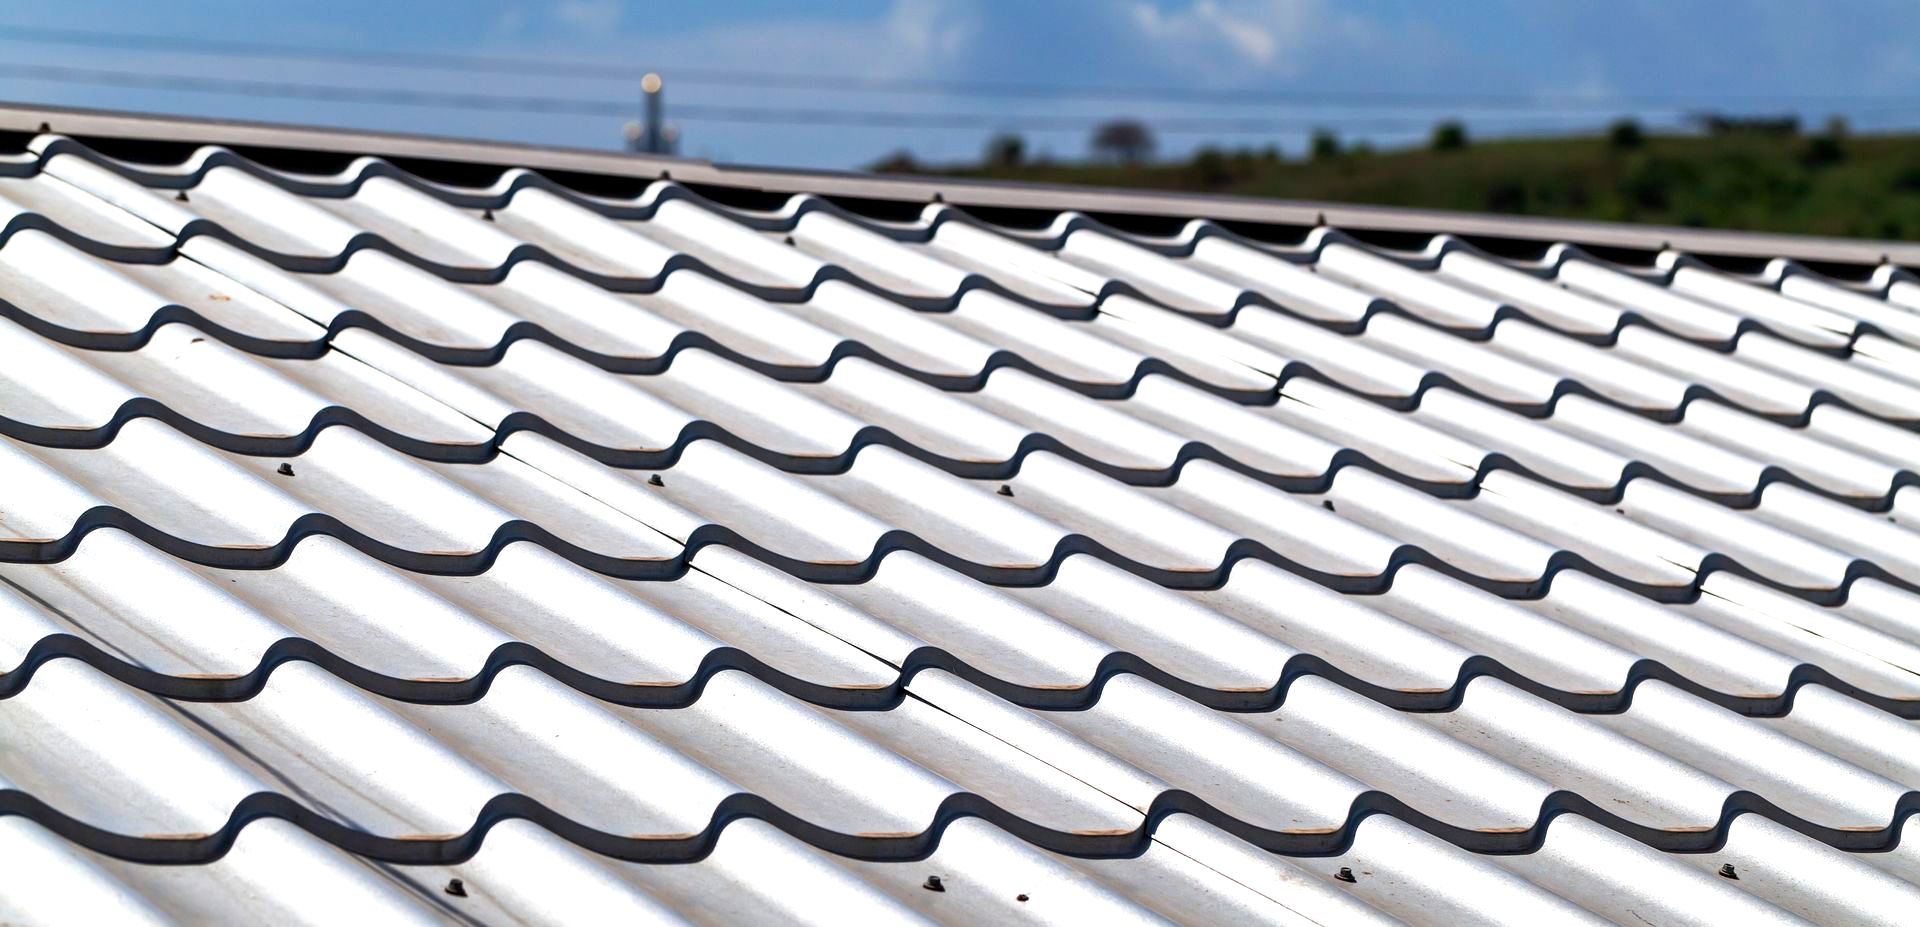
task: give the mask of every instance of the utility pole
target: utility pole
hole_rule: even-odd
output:
[[[630,147],[636,152],[648,154],[668,154],[672,153],[675,131],[665,124],[663,112],[663,80],[658,74],[649,72],[641,79],[644,118],[640,123],[628,123],[626,134]]]

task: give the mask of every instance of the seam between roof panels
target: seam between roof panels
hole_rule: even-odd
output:
[[[935,701],[925,693],[908,688],[907,695],[952,718],[959,723],[965,724],[1011,749],[1081,785],[1093,794],[1106,797],[1145,821],[1150,811],[1144,812],[1123,799],[1041,756],[1000,735],[985,724],[959,714],[952,709]],[[1184,850],[1168,840],[1154,829],[1149,830],[1148,839],[1226,881],[1246,889],[1278,907],[1304,919],[1312,920],[1280,899]],[[769,606],[779,607],[768,601]]]
[[[1093,795],[1103,796],[1141,818],[1144,827],[1148,815],[1119,796],[1105,790],[1048,759],[1004,737],[984,723],[965,716],[911,686],[913,675],[902,675],[898,682],[903,696],[912,698],[949,717],[972,728],[1081,786]],[[689,567],[764,604],[768,607],[843,643],[855,651],[899,672],[903,670],[902,666],[782,606],[693,563],[690,558]],[[1305,918],[1302,914],[1278,898],[1183,850],[1150,829],[1149,839],[1230,883],[1239,885],[1280,908]],[[972,685],[963,676],[955,675],[955,679],[964,685]],[[1000,698],[998,694],[984,690],[989,697]],[[910,662],[917,653],[908,655]]]
[[[682,352],[700,349],[780,383],[827,383],[840,363],[856,357],[951,394],[980,392],[996,370],[1011,367],[1094,400],[1130,399],[1147,376],[1160,374],[1242,406],[1270,407],[1293,378],[1304,378],[1395,412],[1418,411],[1427,392],[1440,388],[1535,421],[1549,421],[1562,398],[1578,396],[1637,417],[1664,424],[1681,421],[1694,401],[1712,400],[1728,408],[1787,428],[1806,429],[1815,410],[1829,404],[1904,432],[1920,431],[1920,419],[1891,418],[1822,388],[1808,390],[1808,402],[1796,412],[1768,412],[1751,408],[1708,385],[1689,384],[1676,404],[1666,409],[1630,405],[1566,376],[1558,379],[1547,398],[1538,402],[1497,399],[1441,370],[1426,370],[1413,390],[1403,395],[1369,392],[1322,371],[1311,360],[1288,360],[1276,374],[1232,358],[1224,359],[1278,382],[1270,388],[1246,389],[1215,385],[1158,357],[1144,356],[1125,382],[1079,381],[1047,369],[1005,348],[993,351],[973,374],[940,374],[913,368],[852,337],[839,340],[821,363],[803,368],[756,359],[693,329],[682,329],[657,357],[635,358],[604,354],[554,334],[535,322],[520,320],[507,326],[493,345],[482,348],[445,348],[408,335],[359,309],[346,309],[331,320],[318,338],[304,342],[272,340],[245,335],[175,303],[156,308],[140,329],[119,333],[84,331],[49,322],[0,298],[0,315],[51,341],[81,350],[113,352],[140,351],[160,327],[172,323],[188,324],[231,347],[256,356],[303,360],[321,354],[334,337],[350,329],[363,329],[436,364],[455,367],[488,367],[500,363],[513,343],[532,340],[612,374],[646,376],[667,373]],[[296,316],[306,323],[320,324],[307,316]]]
[[[176,864],[206,863],[225,855],[247,823],[262,817],[285,819],[359,857],[404,864],[454,862],[472,857],[493,825],[512,818],[525,818],[585,849],[623,859],[659,863],[692,862],[708,855],[727,824],[737,817],[759,818],[808,843],[832,853],[876,860],[925,858],[937,848],[947,826],[962,817],[980,817],[1001,830],[1044,849],[1083,858],[1138,857],[1152,841],[1178,851],[1156,835],[1159,823],[1173,813],[1189,813],[1262,849],[1286,856],[1332,856],[1350,850],[1360,823],[1373,814],[1385,814],[1474,853],[1532,853],[1544,846],[1548,825],[1562,813],[1575,813],[1657,849],[1672,852],[1713,852],[1726,842],[1734,816],[1754,812],[1833,846],[1855,852],[1890,851],[1899,845],[1905,819],[1920,811],[1920,793],[1905,792],[1895,806],[1890,824],[1875,835],[1820,826],[1787,812],[1751,792],[1736,790],[1726,798],[1718,824],[1706,833],[1685,834],[1630,822],[1567,790],[1552,792],[1526,834],[1495,834],[1452,825],[1410,807],[1388,793],[1371,790],[1357,797],[1338,833],[1315,836],[1278,833],[1246,823],[1181,790],[1162,789],[1135,830],[1116,839],[1062,833],[1037,824],[965,790],[944,800],[932,826],[911,837],[874,840],[833,833],[750,794],[734,795],[717,806],[710,826],[691,840],[641,841],[610,835],[574,821],[521,794],[506,794],[489,801],[467,833],[451,839],[420,841],[382,837],[339,825],[280,795],[260,792],[243,800],[217,834],[187,842],[126,837],[93,828],[49,808],[24,792],[0,789],[0,814],[20,814],[90,849],[136,861]],[[919,694],[907,694],[1133,811],[1133,806]],[[1192,856],[1188,858],[1222,877],[1237,881]],[[768,601],[779,612],[812,625]]]
[[[384,563],[414,572],[442,575],[476,575],[486,571],[506,545],[528,540],[595,572],[623,579],[671,579],[684,572],[686,559],[707,545],[733,548],[801,580],[826,584],[862,584],[872,579],[886,557],[902,551],[916,554],[987,585],[1019,589],[1048,585],[1068,557],[1086,553],[1169,589],[1218,589],[1225,585],[1234,566],[1244,560],[1260,560],[1338,592],[1382,593],[1391,589],[1400,570],[1414,565],[1427,568],[1509,600],[1544,599],[1557,575],[1572,570],[1658,602],[1681,604],[1698,600],[1700,583],[1710,574],[1725,570],[1818,605],[1845,604],[1855,583],[1869,578],[1914,592],[1916,585],[1863,558],[1850,559],[1839,583],[1829,588],[1795,586],[1760,573],[1723,553],[1707,553],[1689,583],[1662,586],[1630,579],[1597,565],[1576,552],[1559,549],[1550,554],[1536,577],[1499,580],[1472,573],[1415,544],[1395,546],[1380,573],[1360,575],[1339,573],[1304,564],[1259,541],[1243,538],[1230,542],[1217,564],[1197,571],[1140,562],[1078,531],[1061,536],[1044,562],[1018,566],[979,563],[951,553],[908,530],[885,530],[861,560],[824,562],[781,554],[723,525],[705,522],[690,530],[673,556],[638,559],[599,552],[564,540],[537,523],[515,517],[499,523],[484,546],[470,551],[417,551],[380,540],[326,513],[313,511],[291,520],[280,539],[270,544],[230,547],[179,538],[114,505],[100,504],[79,513],[66,533],[58,537],[0,540],[0,561],[50,564],[70,557],[87,534],[103,528],[119,528],[178,558],[210,566],[235,569],[271,569],[286,561],[301,540],[314,534],[333,537]]]
[[[445,463],[484,463],[503,453],[502,444],[519,431],[538,435],[617,470],[666,470],[675,466],[690,445],[708,439],[788,474],[831,475],[847,473],[864,449],[884,446],[956,477],[976,481],[1017,478],[1027,458],[1044,451],[1129,486],[1175,487],[1186,466],[1198,460],[1216,464],[1293,495],[1326,493],[1343,470],[1354,466],[1442,500],[1476,499],[1492,472],[1507,472],[1593,503],[1618,506],[1632,481],[1644,479],[1735,510],[1757,510],[1767,489],[1780,483],[1867,513],[1889,515],[1902,489],[1920,484],[1920,473],[1897,469],[1879,497],[1842,494],[1777,466],[1762,467],[1750,492],[1715,492],[1691,485],[1651,464],[1628,459],[1612,485],[1573,485],[1543,474],[1499,451],[1488,451],[1480,460],[1447,459],[1472,475],[1456,482],[1411,476],[1356,448],[1342,447],[1331,455],[1325,468],[1313,475],[1281,475],[1249,465],[1201,440],[1185,441],[1166,468],[1136,468],[1107,463],[1044,432],[1029,429],[1010,455],[999,461],[965,460],[924,448],[884,426],[866,425],[853,434],[844,450],[830,456],[802,455],[762,447],[710,419],[696,418],[682,425],[672,444],[655,449],[637,450],[612,447],[581,438],[529,411],[512,411],[493,426],[409,385],[346,349],[330,349],[468,419],[488,437],[484,441],[459,442],[412,437],[376,423],[350,407],[329,404],[316,411],[300,431],[276,435],[234,433],[206,425],[149,396],[136,396],[122,402],[100,426],[36,425],[0,415],[0,435],[45,448],[92,449],[110,446],[127,424],[146,417],[160,422],[212,448],[248,456],[298,456],[310,448],[324,429],[341,425],[415,459]]]
[[[957,461],[921,448],[879,426],[865,426],[837,458],[799,457],[765,449],[730,434],[722,425],[700,420],[687,424],[672,447],[654,452],[612,449],[573,436],[531,412],[516,411],[495,427],[473,418],[497,442],[516,429],[535,431],[610,466],[634,470],[670,466],[686,442],[708,437],[788,472],[817,473],[845,467],[851,454],[868,444],[885,444],[958,476],[973,479],[1008,478],[1031,451],[1045,449],[1131,485],[1170,485],[1190,459],[1207,459],[1289,492],[1321,492],[1340,468],[1353,463],[1440,498],[1470,497],[1488,470],[1505,469],[1594,502],[1615,504],[1631,479],[1645,477],[1735,510],[1757,507],[1762,490],[1781,482],[1867,512],[1887,513],[1900,489],[1920,482],[1920,474],[1896,468],[1881,496],[1860,496],[1824,487],[1776,465],[1762,468],[1751,491],[1734,493],[1706,491],[1641,461],[1628,461],[1611,487],[1578,487],[1541,474],[1497,450],[1489,450],[1477,464],[1455,461],[1480,471],[1471,482],[1449,483],[1409,477],[1352,448],[1340,449],[1322,472],[1310,477],[1281,476],[1243,463],[1203,441],[1187,441],[1171,466],[1157,470],[1109,465],[1030,427],[1016,454],[1000,462]],[[148,397],[138,397],[123,404],[108,425],[92,429],[46,428],[6,420],[6,434],[46,446],[95,446],[111,441],[115,427],[134,417],[147,416],[163,420],[215,447],[255,455],[298,454],[322,427],[342,422],[410,456],[437,461],[483,461],[492,453],[487,447],[415,440],[372,424],[354,411],[329,408],[316,415],[302,434],[278,438],[228,435],[189,420]],[[312,360],[330,349],[332,335],[306,343],[268,342],[237,334],[177,305],[157,310],[140,332],[106,337],[48,324],[0,299],[0,315],[49,340],[86,351],[140,351],[159,327],[179,321],[243,351],[271,357]],[[1300,362],[1291,362],[1272,395],[1280,397],[1295,376],[1328,385],[1398,412],[1415,410],[1429,388],[1461,389],[1442,374],[1429,373],[1408,402],[1357,393]],[[695,332],[683,332],[659,360],[669,362],[683,350],[699,349],[782,382],[802,379],[741,357]],[[439,363],[452,362],[354,309],[334,320],[331,333],[357,326]],[[845,350],[859,343],[842,341],[824,367],[829,376],[840,360],[857,356],[924,381],[939,379],[919,374],[870,351]],[[1164,374],[1182,382],[1206,387],[1179,371],[1148,358],[1121,392],[1128,394],[1149,375]],[[995,352],[985,369],[1013,366],[1058,384],[1060,379],[1002,352]],[[934,383],[947,391],[984,389],[986,372],[969,384]],[[1721,397],[1691,387],[1679,414],[1695,400]],[[1562,381],[1555,397],[1590,392],[1570,381]],[[638,373],[657,373],[668,365],[648,362]],[[1816,389],[1809,411],[1830,396]],[[437,406],[459,411],[427,393]]]
[[[1843,637],[1836,637],[1807,623],[1780,616],[1764,604],[1739,600],[1715,591],[1702,583],[1700,590],[1702,598],[1711,597],[1732,607],[1756,613],[1774,622],[1782,628],[1800,632],[1828,643],[1832,646],[1860,656],[1897,671],[1920,677],[1920,668],[1894,663],[1872,650],[1863,649],[1860,645]],[[1885,633],[1869,628],[1874,633]],[[1914,716],[1920,719],[1920,711]]]
[[[328,323],[329,335],[348,328],[366,328],[437,363],[459,366],[486,366],[498,363],[511,343],[533,339],[613,373],[651,374],[666,370],[681,349],[703,348],[779,381],[820,382],[845,356],[860,356],[945,391],[976,392],[993,370],[1010,365],[1092,398],[1126,398],[1147,372],[1161,373],[1243,405],[1272,405],[1273,389],[1247,390],[1211,384],[1158,357],[1146,357],[1126,384],[1076,382],[1003,349],[993,353],[976,375],[958,377],[917,371],[854,339],[843,339],[824,363],[811,368],[791,368],[759,361],[718,343],[702,332],[683,330],[659,357],[640,360],[604,355],[522,319],[509,326],[490,348],[443,348],[403,334],[360,310],[348,309]],[[1664,424],[1681,420],[1692,401],[1709,398],[1734,410],[1786,427],[1805,429],[1815,409],[1829,404],[1906,432],[1920,431],[1920,420],[1894,418],[1823,389],[1810,390],[1806,404],[1797,413],[1756,409],[1708,384],[1689,382],[1679,401],[1669,408],[1643,407],[1613,397],[1571,376],[1559,376],[1547,398],[1536,402],[1495,398],[1441,370],[1426,369],[1414,391],[1404,396],[1373,393],[1318,370],[1310,360],[1288,359],[1276,377],[1282,382],[1303,375],[1366,401],[1397,411],[1413,411],[1430,388],[1445,388],[1482,403],[1534,420],[1550,418],[1560,399],[1575,394],[1633,416]],[[54,341],[95,350],[137,349],[157,326],[168,321],[187,321],[237,349],[266,356],[298,356],[313,350],[312,343],[274,342],[238,334],[205,319],[193,310],[171,304],[155,310],[142,330],[118,336],[78,331],[51,324],[6,303],[5,315]],[[1333,323],[1307,316],[1262,298],[1251,303],[1343,337],[1362,334],[1373,316],[1386,313],[1468,342],[1487,342],[1502,322],[1525,315],[1503,308],[1484,329],[1466,330],[1443,327],[1380,298],[1354,323]],[[813,282],[798,291],[765,288],[732,280],[677,252],[667,268],[697,274],[763,299],[774,296],[803,303],[823,282],[842,282],[878,295],[872,285],[835,265],[827,265]],[[58,239],[103,260],[155,264],[186,256],[174,247],[128,251],[83,239],[36,214],[23,214],[0,233],[1,244],[15,225],[58,231]],[[1103,308],[1108,294],[1143,298],[1112,280],[1092,306],[1072,310],[1035,304],[1027,307],[1070,323],[1102,315],[1125,319]],[[1739,335],[1765,328],[1746,318],[1722,352],[1732,355]],[[264,252],[236,237],[221,236],[221,240],[259,258]],[[1213,357],[1270,377],[1276,375],[1230,355]],[[929,309],[886,297],[910,311],[952,311],[958,303]],[[1230,331],[1233,318],[1222,321],[1186,316]],[[270,259],[269,264],[289,274],[299,272]],[[616,292],[626,289],[602,281],[594,284]],[[1823,349],[1796,345],[1817,353]]]
[[[710,678],[727,671],[741,671],[798,700],[824,708],[847,711],[886,711],[896,707],[914,678],[924,671],[941,670],[1013,706],[1040,712],[1079,712],[1097,707],[1108,683],[1120,676],[1134,676],[1209,710],[1232,713],[1267,713],[1285,706],[1294,683],[1309,677],[1326,681],[1392,710],[1409,713],[1448,713],[1459,709],[1472,682],[1483,677],[1503,682],[1536,698],[1578,714],[1623,714],[1631,710],[1640,685],[1659,681],[1704,701],[1748,717],[1790,717],[1801,689],[1814,684],[1904,719],[1920,718],[1920,702],[1898,700],[1865,692],[1813,664],[1800,663],[1790,672],[1779,696],[1740,696],[1713,690],[1648,657],[1634,661],[1619,688],[1610,692],[1569,692],[1532,680],[1491,657],[1475,654],[1462,660],[1450,685],[1443,689],[1408,691],[1362,680],[1317,656],[1298,652],[1282,665],[1277,683],[1262,690],[1221,690],[1186,681],[1132,653],[1112,650],[1099,661],[1088,684],[1068,689],[1007,682],[935,646],[917,646],[902,663],[874,657],[895,671],[895,678],[881,686],[844,686],[808,681],[770,666],[740,648],[725,644],[710,648],[686,682],[661,685],[612,682],[576,669],[521,640],[496,645],[477,673],[464,679],[424,680],[391,676],[361,666],[304,637],[284,637],[263,649],[249,672],[215,677],[166,675],[108,654],[91,641],[61,631],[36,639],[15,668],[0,674],[0,700],[27,690],[40,667],[56,659],[75,659],[128,686],[164,698],[204,702],[246,702],[261,692],[279,667],[290,662],[307,662],[366,692],[392,700],[425,705],[461,705],[483,700],[499,673],[516,666],[528,666],[592,699],[628,707],[677,710],[698,703]],[[702,570],[715,581],[734,589],[741,587]],[[830,637],[840,635],[798,619]]]
[[[1418,544],[1399,544],[1378,573],[1363,575],[1327,572],[1280,553],[1262,541],[1242,537],[1228,545],[1217,565],[1195,573],[1140,562],[1080,532],[1063,533],[1045,564],[1022,567],[986,566],[949,553],[908,530],[885,531],[862,561],[832,565],[777,553],[727,527],[707,522],[691,530],[683,540],[527,459],[503,450],[510,430],[496,429],[486,443],[452,445],[391,439],[380,427],[357,431],[395,450],[429,460],[472,463],[503,455],[622,514],[681,548],[683,556],[711,543],[736,548],[801,579],[830,583],[864,583],[892,551],[912,550],[979,581],[1000,586],[1046,585],[1065,557],[1086,552],[1168,588],[1216,588],[1225,583],[1232,566],[1242,559],[1260,559],[1338,591],[1385,591],[1400,567],[1418,563],[1508,599],[1540,599],[1560,570],[1573,569],[1659,602],[1693,602],[1706,575],[1724,569],[1817,604],[1841,604],[1857,579],[1872,578],[1914,592],[1920,587],[1868,558],[1851,557],[1839,582],[1830,588],[1795,586],[1760,572],[1723,553],[1708,552],[1684,586],[1635,580],[1594,563],[1582,554],[1557,544],[1535,577],[1523,580],[1489,578],[1463,568]],[[542,526],[516,518],[498,525],[486,550],[471,554],[422,553],[386,544],[325,513],[309,513],[291,523],[281,541],[268,548],[241,550],[184,541],[113,505],[99,505],[82,514],[65,535],[57,539],[0,541],[10,560],[35,561],[65,558],[86,532],[108,525],[123,527],[175,555],[211,565],[254,569],[281,561],[300,538],[316,532],[337,537],[390,564],[422,572],[463,573],[486,569],[502,544],[532,539],[593,570],[627,578],[668,575],[673,559],[625,562],[561,540]],[[325,426],[355,423],[359,413],[333,405],[316,414],[307,431],[285,438],[236,438],[178,417],[152,400],[137,399],[123,405],[110,426],[87,431],[48,429],[0,419],[0,429],[14,439],[56,447],[97,447],[111,440],[125,421],[150,416],[203,443],[241,454],[277,456],[306,449]],[[1434,488],[1376,463],[1360,452],[1344,450],[1335,455],[1326,480],[1348,466],[1359,466],[1440,498],[1470,498],[1477,495],[1486,476],[1498,469],[1531,476],[1530,470],[1491,454],[1471,481]],[[663,458],[643,463],[671,466],[683,445],[707,438],[734,448],[723,428],[690,428]],[[1629,466],[1617,486],[1622,490],[1634,477],[1668,483],[1659,470]],[[633,466],[633,461],[611,460],[590,450],[581,455],[602,464]],[[1289,492],[1315,492],[1325,487],[1280,485]],[[1049,448],[1024,442],[1021,458]],[[767,461],[767,453],[747,444],[746,455]],[[840,472],[815,461],[804,472]],[[877,442],[856,442],[845,458]],[[1764,486],[1794,479],[1763,479]]]
[[[1037,848],[1079,859],[1132,859],[1145,853],[1160,823],[1174,814],[1190,814],[1272,854],[1291,857],[1328,857],[1351,852],[1359,825],[1374,815],[1385,815],[1474,854],[1527,856],[1544,848],[1552,825],[1565,814],[1583,818],[1664,853],[1717,853],[1726,845],[1736,819],[1752,813],[1848,853],[1891,852],[1899,847],[1906,822],[1920,812],[1920,792],[1905,791],[1896,803],[1888,825],[1870,830],[1841,829],[1811,824],[1748,790],[1729,792],[1712,827],[1694,830],[1669,830],[1633,823],[1574,792],[1559,788],[1545,795],[1532,823],[1524,829],[1488,831],[1447,824],[1376,788],[1357,794],[1339,828],[1321,832],[1278,831],[1245,823],[1190,792],[1173,788],[1158,793],[1139,828],[1122,833],[1090,834],[1061,831],[1029,820],[976,793],[961,789],[940,801],[930,826],[916,833],[892,835],[845,834],[813,823],[752,792],[734,792],[716,803],[705,829],[686,836],[636,836],[612,834],[581,823],[520,792],[498,793],[479,809],[471,826],[460,834],[426,838],[381,836],[349,827],[275,791],[254,792],[238,801],[217,831],[184,838],[131,836],[89,825],[16,788],[0,788],[0,816],[21,815],[77,845],[126,861],[163,865],[194,865],[214,862],[227,855],[247,825],[262,819],[281,819],[344,851],[371,859],[407,865],[448,865],[474,858],[491,828],[516,818],[528,821],[581,848],[619,860],[657,864],[689,864],[710,856],[729,824],[756,818],[813,847],[847,858],[878,862],[922,861],[936,852],[948,827],[965,818],[977,818]]]
[[[186,709],[178,700],[162,697],[154,700],[163,708],[176,714],[252,762],[259,772],[270,777],[310,806],[321,810],[337,820],[350,821],[350,816],[320,800],[270,763],[264,762],[197,714]],[[353,860],[387,882],[453,919],[479,927],[480,922],[449,904],[442,898],[394,872],[389,864],[355,855]],[[86,642],[97,648],[112,648],[128,665],[142,669],[147,668],[105,637],[94,632],[74,615],[8,576],[0,575],[0,583],[65,622],[96,638],[98,642]],[[4,690],[8,674],[0,674],[0,690]]]

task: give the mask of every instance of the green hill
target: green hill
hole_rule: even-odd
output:
[[[1050,163],[999,164],[942,169],[896,162],[879,167],[956,176],[1187,191],[1870,238],[1920,239],[1920,136],[1858,136],[1734,133],[1618,139],[1596,137],[1474,142],[1457,150],[1348,151],[1305,160],[1283,159],[1273,152],[1205,150],[1187,163],[1106,164]]]

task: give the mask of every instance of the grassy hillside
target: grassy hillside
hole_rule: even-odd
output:
[[[1920,239],[1920,136],[1731,135],[1652,137],[1622,147],[1605,137],[1479,142],[1451,151],[1346,152],[1307,160],[1284,160],[1269,153],[1205,151],[1189,162],[1133,165],[1045,163],[912,170],[958,176],[1189,191],[1872,238]]]

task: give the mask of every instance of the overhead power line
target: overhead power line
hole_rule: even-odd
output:
[[[280,43],[125,33],[81,29],[0,25],[0,41],[157,52],[200,56],[304,60],[391,67],[555,77],[636,81],[651,70],[666,73],[674,83],[698,86],[975,97],[1137,102],[1146,101],[1240,105],[1323,103],[1354,107],[1471,107],[1508,109],[1614,111],[1629,107],[1675,109],[1734,104],[1769,106],[1917,105],[1915,98],[1855,95],[1779,94],[1760,96],[1635,95],[1600,97],[1585,94],[1465,93],[1460,91],[1214,88],[1171,85],[1077,85],[1018,81],[878,77],[675,66],[661,61],[646,67],[598,62],[414,51],[340,49]]]
[[[574,97],[435,91],[185,75],[163,75],[124,70],[0,63],[0,76],[61,83],[248,97],[550,115],[554,114],[629,117],[635,113],[635,102]],[[675,120],[813,126],[1043,131],[1086,131],[1105,123],[1107,118],[1067,115],[982,113],[936,113],[850,109],[678,104],[671,115]],[[1174,117],[1152,118],[1152,129],[1163,134],[1265,134],[1306,131],[1324,124],[1350,131],[1426,131],[1432,121],[1409,119],[1316,120],[1305,118]],[[1505,116],[1488,122],[1506,129],[1570,129],[1580,125],[1565,119],[1518,121]]]

